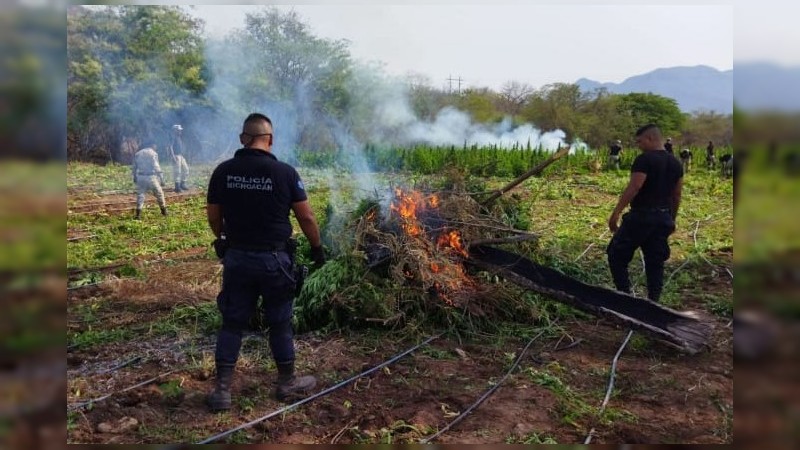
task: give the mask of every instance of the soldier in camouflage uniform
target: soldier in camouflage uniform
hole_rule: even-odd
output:
[[[135,153],[132,168],[133,180],[136,185],[137,199],[135,218],[140,220],[146,192],[151,192],[154,194],[160,207],[162,215],[166,216],[167,212],[164,194],[162,190],[163,178],[163,174],[158,161],[158,156],[155,144],[151,144]]]
[[[180,123],[172,126],[173,134],[172,141],[169,148],[173,163],[173,171],[175,186],[174,192],[178,193],[182,191],[188,191],[188,187],[186,185],[189,170],[187,162],[184,156],[184,144],[182,138],[182,131],[183,129]]]

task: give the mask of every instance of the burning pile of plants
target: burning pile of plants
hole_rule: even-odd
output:
[[[505,199],[490,209],[485,208],[466,192],[461,183],[450,183],[447,190],[395,188],[386,199],[374,198],[363,200],[336,233],[329,233],[328,242],[337,256],[309,276],[296,303],[299,329],[315,329],[327,326],[416,326],[424,324],[475,330],[497,325],[500,321],[513,319],[530,323],[537,315],[531,296],[487,272],[472,270],[463,263],[469,257],[468,244],[516,236],[515,253],[532,256],[536,249],[534,236],[523,230],[515,229],[502,219],[516,214],[508,214],[509,208],[519,208],[514,199]]]

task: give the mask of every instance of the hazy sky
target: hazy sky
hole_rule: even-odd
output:
[[[525,82],[537,87],[554,82],[573,82],[582,77],[604,82],[616,82],[660,67],[706,65],[722,70],[732,69],[733,55],[734,11],[731,5],[694,6],[690,5],[658,6],[639,5],[613,6],[579,4],[557,5],[505,4],[497,5],[476,4],[468,5],[448,4],[376,5],[370,4],[277,6],[285,10],[294,9],[309,26],[313,34],[324,38],[349,40],[351,54],[358,60],[382,62],[388,74],[402,75],[412,72],[427,76],[435,87],[446,87],[450,77],[463,79],[462,87],[485,86],[498,89],[509,80]],[[263,6],[197,6],[190,11],[206,21],[206,31],[213,35],[221,35],[234,28],[244,27],[244,13],[261,10]]]

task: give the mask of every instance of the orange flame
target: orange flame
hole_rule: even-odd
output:
[[[451,248],[457,252],[465,257],[468,257],[468,253],[462,244],[461,239],[460,233],[454,230],[447,233],[444,233],[440,235],[437,241],[437,245],[441,247]]]
[[[390,209],[396,212],[402,220],[401,227],[409,236],[417,236],[422,233],[422,229],[417,221],[417,206],[421,199],[421,194],[412,191],[411,195],[405,195],[401,189],[397,188],[395,191],[397,199],[397,204],[393,203],[390,205]]]
[[[468,254],[462,242],[460,233],[454,229],[439,235],[434,246],[427,245],[427,240],[424,240],[427,252],[436,262],[430,261],[429,266],[431,273],[437,275],[432,287],[436,292],[437,297],[450,306],[456,306],[450,295],[463,291],[465,286],[473,286],[473,282],[469,278],[460,262],[452,260],[452,256],[456,253],[468,258]],[[405,192],[398,187],[395,191],[395,198],[390,205],[390,209],[397,215],[401,229],[409,237],[423,237],[424,231],[417,214],[429,208],[438,208],[440,204],[439,196],[433,195],[426,197],[417,191]],[[413,279],[414,275],[407,270],[403,272],[408,279]],[[427,279],[423,274],[422,278]]]

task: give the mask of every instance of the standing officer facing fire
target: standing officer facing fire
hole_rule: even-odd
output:
[[[627,293],[631,293],[628,266],[636,249],[640,247],[644,257],[648,294],[648,298],[653,301],[659,301],[663,286],[664,262],[669,258],[670,252],[668,237],[675,231],[675,222],[681,199],[683,172],[680,162],[663,148],[661,132],[655,124],[649,124],[640,128],[636,133],[636,144],[643,151],[633,162],[629,183],[621,195],[608,221],[609,228],[613,235],[607,249],[610,270],[617,290]],[[631,206],[630,211],[624,214],[621,226],[618,226],[620,214],[629,203]]]
[[[317,384],[314,376],[295,376],[295,354],[293,341],[292,312],[296,280],[293,276],[294,250],[289,212],[293,211],[303,232],[310,242],[312,258],[317,266],[324,264],[325,260],[318,226],[299,175],[293,167],[280,161],[272,154],[273,132],[271,120],[263,114],[253,113],[245,119],[240,137],[243,148],[236,151],[233,158],[223,162],[214,170],[209,183],[207,195],[207,218],[212,231],[217,238],[215,245],[219,255],[224,241],[226,249],[222,251],[223,273],[222,288],[217,298],[218,307],[222,315],[222,325],[217,337],[215,358],[216,368],[216,387],[207,400],[212,412],[231,408],[231,384],[234,370],[240,351],[243,332],[248,326],[259,296],[263,299],[263,320],[269,327],[269,345],[278,370],[277,386],[274,395],[280,401],[288,401],[308,393]]]

